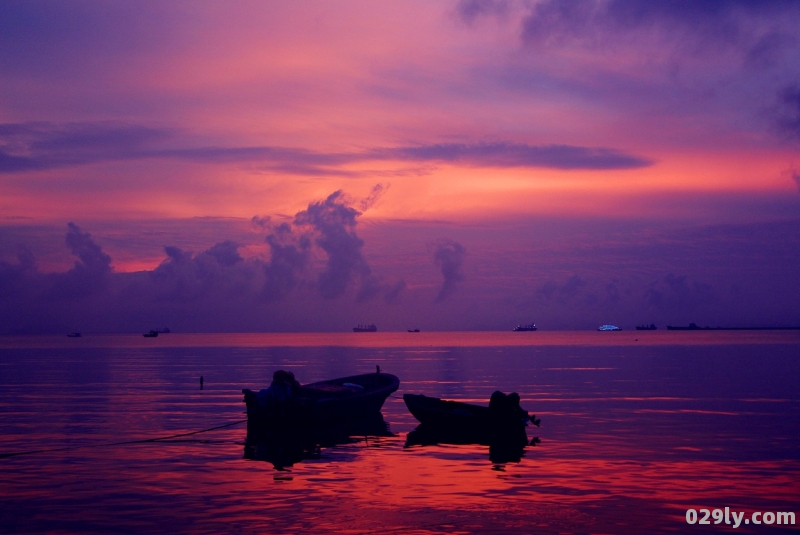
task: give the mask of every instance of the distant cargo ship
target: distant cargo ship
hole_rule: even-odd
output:
[[[377,328],[375,324],[371,324],[369,325],[359,325],[353,328],[353,332],[377,332]]]
[[[532,323],[533,324],[524,325],[520,325],[518,324],[512,331],[517,332],[536,331],[537,329],[536,325]]]
[[[701,327],[691,322],[688,326],[667,326],[667,330],[800,330],[800,327],[796,326],[772,327],[708,327],[710,326]]]
[[[636,326],[636,330],[657,330],[657,326],[656,325],[651,323],[652,324],[647,325],[643,324],[644,325],[638,325]]]

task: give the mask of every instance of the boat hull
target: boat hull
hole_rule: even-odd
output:
[[[391,374],[374,373],[344,377],[302,386],[297,396],[282,403],[278,406],[265,407],[260,404],[257,393],[247,389],[243,390],[248,416],[248,426],[272,425],[301,426],[323,422],[344,422],[362,418],[379,413],[387,397],[399,388],[399,379]]]
[[[516,434],[520,429],[524,429],[529,418],[527,412],[518,408],[510,412],[493,410],[488,407],[430,397],[416,394],[404,394],[403,399],[409,411],[422,425],[429,429],[443,430],[452,433],[461,433],[465,432],[492,435],[508,433]]]

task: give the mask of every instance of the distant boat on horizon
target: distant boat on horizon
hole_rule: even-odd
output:
[[[533,323],[525,325],[518,324],[513,330],[515,332],[528,332],[535,331],[537,330],[537,326]]]
[[[609,324],[605,324],[600,326],[597,330],[600,331],[604,332],[611,331],[619,331],[623,330],[619,327],[614,325]]]
[[[79,332],[72,332],[67,334],[67,337],[73,338],[82,337],[82,334]]]
[[[677,326],[667,325],[667,330],[711,330],[711,327],[705,326],[707,327],[699,327],[696,323],[692,322],[687,326]]]
[[[158,336],[159,332],[155,330],[151,330],[148,332],[143,334],[144,337],[153,337],[153,338]]]
[[[353,328],[353,332],[377,332],[377,328],[375,324],[371,324],[367,325],[357,325],[357,326]]]
[[[644,324],[636,326],[636,330],[657,330],[657,326],[652,323],[648,325]]]
[[[692,322],[687,326],[674,326],[668,325],[666,330],[679,330],[683,331],[688,330],[694,331],[695,330],[800,330],[800,326],[767,327],[711,327],[707,326],[703,327],[698,326],[696,323]]]
[[[420,331],[420,329],[416,328],[414,329],[408,329],[408,332],[411,333],[419,333]]]

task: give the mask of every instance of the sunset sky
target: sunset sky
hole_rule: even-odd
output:
[[[628,329],[639,323],[747,326],[800,325],[800,3],[790,1],[513,0],[269,2],[265,1],[47,2],[10,0],[0,3],[0,333],[133,332],[166,326],[177,331],[340,331],[359,323],[376,323],[380,330],[505,330],[532,321],[544,329],[586,329],[610,322]]]

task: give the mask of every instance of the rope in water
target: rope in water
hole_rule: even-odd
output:
[[[182,433],[167,436],[143,439],[131,440],[106,443],[64,447],[22,451],[6,453],[0,453],[0,459],[18,456],[53,452],[74,450],[86,448],[108,447],[112,446],[136,444],[160,442],[217,430],[229,427],[243,423],[248,419],[243,419],[237,421],[201,430]]]

